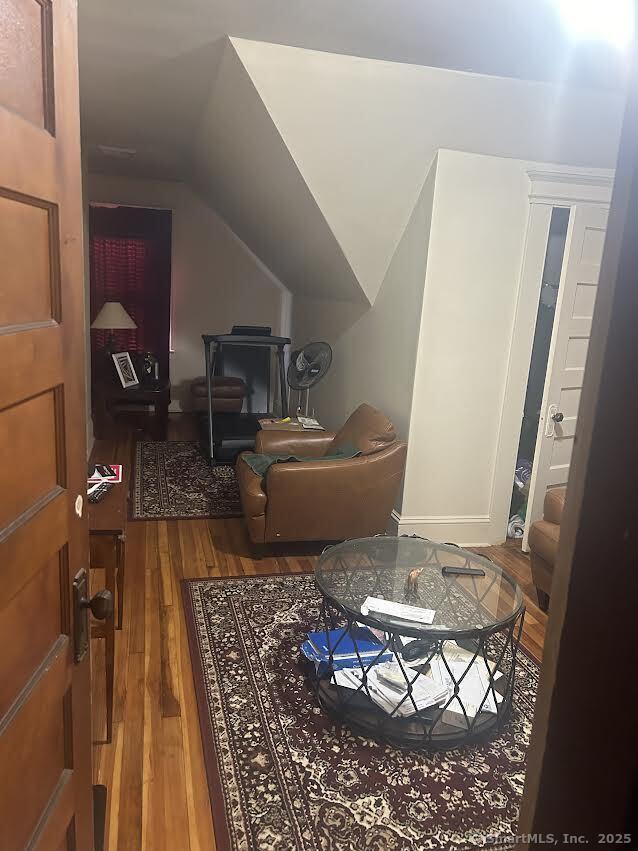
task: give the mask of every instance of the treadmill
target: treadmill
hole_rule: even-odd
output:
[[[206,458],[211,464],[232,461],[242,451],[254,449],[256,433],[259,429],[259,419],[273,416],[270,380],[272,351],[276,353],[282,413],[282,417],[288,417],[288,401],[284,354],[284,348],[291,343],[290,338],[273,336],[268,333],[269,329],[243,326],[234,326],[232,334],[220,335],[203,335],[208,402],[208,416],[203,419],[201,445]],[[230,372],[236,373],[244,368],[248,389],[246,403],[247,411],[238,414],[212,413],[212,377]],[[253,367],[261,359],[262,374],[257,381],[250,373],[252,360]],[[254,410],[263,406],[264,410]]]

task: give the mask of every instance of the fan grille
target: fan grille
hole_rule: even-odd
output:
[[[330,367],[332,359],[332,350],[328,343],[322,342],[312,342],[292,354],[287,373],[287,380],[290,387],[297,390],[306,390],[317,384],[325,375]]]

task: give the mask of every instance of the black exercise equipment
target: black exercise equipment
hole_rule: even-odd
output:
[[[220,335],[203,335],[208,403],[208,412],[202,443],[204,452],[209,461],[230,460],[241,451],[254,448],[255,435],[259,429],[258,419],[272,416],[271,410],[272,404],[270,389],[270,353],[275,349],[278,362],[278,377],[283,418],[288,416],[288,404],[284,348],[291,343],[289,338],[272,336],[268,333],[248,334],[236,332],[247,330],[270,331],[266,329],[242,326],[234,326],[232,334]],[[237,364],[232,362],[234,357],[238,364],[241,356],[252,351],[265,354],[265,393],[266,411],[255,411],[253,403],[256,389],[254,381],[248,376],[247,412],[238,414],[214,413],[212,409],[212,377],[237,368]]]

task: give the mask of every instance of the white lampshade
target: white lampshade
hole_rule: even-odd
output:
[[[106,301],[91,325],[91,328],[108,330],[119,329],[137,329],[136,324],[119,302],[110,302]]]

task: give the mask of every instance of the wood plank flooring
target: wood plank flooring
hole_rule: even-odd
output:
[[[128,526],[123,629],[116,632],[115,695],[113,743],[94,745],[94,782],[105,784],[108,790],[106,838],[105,848],[112,851],[212,851],[216,848],[209,802],[179,583],[182,578],[233,576],[308,572],[323,546],[297,545],[270,551],[259,559],[245,534],[242,519],[222,520],[130,521]],[[546,618],[537,606],[527,557],[516,546],[489,547],[480,551],[516,577],[525,592],[527,609],[522,643],[534,657],[541,658]],[[104,740],[104,703],[103,640],[92,640],[94,740]],[[131,463],[134,436],[131,431],[111,440],[98,443],[93,456],[96,461]],[[195,439],[187,417],[175,417],[169,424],[169,439]],[[100,571],[93,571],[93,587],[99,587]]]

